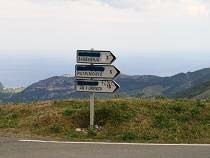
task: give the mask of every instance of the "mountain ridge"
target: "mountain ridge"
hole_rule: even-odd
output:
[[[128,97],[137,97],[144,98],[157,97],[159,96],[172,98],[181,97],[192,98],[196,98],[196,96],[190,95],[191,96],[185,95],[186,92],[189,93],[188,91],[194,91],[194,87],[201,86],[207,82],[210,82],[210,68],[205,68],[193,72],[181,73],[171,76],[167,77],[163,77],[152,75],[127,75],[123,74],[118,76],[116,80],[121,87],[116,94],[123,97],[127,96]],[[79,93],[75,91],[75,85],[74,87],[75,77],[59,76],[55,76],[50,78],[37,82],[31,85],[21,92],[14,95],[8,101],[30,101],[47,100],[56,99],[77,98],[83,98],[88,97],[88,93]],[[210,92],[210,86],[209,89],[202,89],[202,93],[209,90]],[[199,94],[195,92],[191,94]]]
[[[0,82],[0,92],[2,92],[4,88],[3,84]]]

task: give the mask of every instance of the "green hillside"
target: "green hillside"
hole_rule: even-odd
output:
[[[195,86],[179,94],[176,95],[179,97],[194,98],[202,99],[206,98],[206,99],[210,98],[210,81],[203,83]]]
[[[89,112],[88,108],[89,104],[88,100],[57,101],[39,102],[28,104],[16,104],[0,106],[0,134],[5,135],[16,135],[17,137],[32,138],[41,138],[69,140],[102,141],[133,142],[166,143],[210,143],[210,101],[188,100],[168,100],[164,99],[148,100],[135,99],[129,100],[124,99],[122,100],[97,100],[95,108],[96,112],[96,119],[95,123],[99,126],[96,130],[88,130],[89,118]]]

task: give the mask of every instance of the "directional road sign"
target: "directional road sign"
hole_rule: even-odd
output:
[[[115,66],[111,65],[76,65],[75,70],[75,76],[78,78],[101,78],[112,79],[116,77],[120,72]]]
[[[77,80],[76,83],[76,91],[81,92],[88,92],[105,93],[112,93],[116,91],[119,87],[119,86],[115,81],[107,80]]]
[[[80,63],[98,64],[110,64],[116,60],[116,57],[109,51],[104,51],[88,50],[78,50],[77,53],[77,62]]]

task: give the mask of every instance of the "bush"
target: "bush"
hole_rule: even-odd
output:
[[[63,131],[63,129],[60,124],[56,123],[52,124],[50,127],[50,131],[53,133],[59,133]]]
[[[112,105],[110,108],[109,106],[110,110],[110,121],[111,121],[116,124],[120,124],[119,123],[130,121],[129,120],[136,116],[136,112],[132,109],[130,108],[126,105]]]
[[[178,113],[182,112],[186,110],[184,106],[179,104],[171,104],[173,105],[169,105],[169,109],[174,111]]]
[[[91,137],[97,136],[97,131],[92,129],[89,129],[88,132],[88,136]]]
[[[97,109],[95,113],[95,122],[96,124],[101,126],[105,125],[108,120],[110,119],[112,111],[108,108],[106,107],[102,107],[101,109]]]
[[[194,118],[198,116],[198,114],[199,116],[201,112],[200,108],[196,107],[195,107],[191,110],[192,117]]]
[[[174,120],[175,118],[177,122],[178,120],[180,123],[184,123],[190,120],[191,118],[189,114],[187,113],[180,113],[182,114],[178,114],[174,116]]]
[[[63,111],[63,115],[66,116],[73,116],[71,115],[75,112],[71,109],[67,108]]]
[[[79,137],[79,133],[78,133],[73,130],[68,130],[70,131],[67,131],[65,135],[66,135],[67,138],[71,140],[72,139],[80,138]]]
[[[84,128],[88,128],[89,126],[89,121],[90,115],[88,110],[79,110],[81,111],[76,111],[76,112],[72,114],[71,118],[76,127]]]
[[[141,137],[141,139],[145,140],[143,141],[157,140],[159,139],[159,136],[155,134],[151,134],[150,132],[146,132],[148,133],[144,133]]]
[[[206,107],[205,106],[204,102],[203,104],[201,100],[196,100],[196,106],[202,108]]]
[[[153,127],[157,128],[161,128],[159,129],[164,128],[168,128],[170,125],[170,119],[168,115],[163,113],[159,113],[161,114],[156,114],[156,115],[153,122]]]
[[[134,133],[132,132],[126,132],[122,134],[121,137],[121,139],[124,141],[135,140],[139,137]]]

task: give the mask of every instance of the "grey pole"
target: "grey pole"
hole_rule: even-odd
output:
[[[95,93],[91,93],[90,96],[90,128],[93,129],[94,127],[94,103]]]
[[[90,94],[90,129],[94,129],[94,114],[95,116],[94,111],[94,105],[95,93],[94,92]],[[90,50],[95,50],[93,48]],[[91,65],[93,65],[92,63]]]

